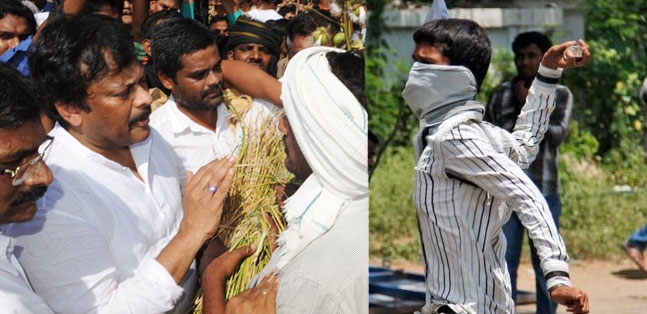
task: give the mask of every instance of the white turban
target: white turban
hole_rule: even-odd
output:
[[[290,62],[283,77],[281,98],[294,136],[304,156],[313,172],[294,195],[286,201],[285,210],[288,228],[279,239],[279,247],[275,253],[280,257],[278,268],[282,267],[312,241],[330,229],[339,215],[357,199],[366,197],[368,193],[367,154],[367,112],[351,92],[332,72],[326,56],[328,52],[346,52],[342,50],[328,47],[312,47],[299,52]]]

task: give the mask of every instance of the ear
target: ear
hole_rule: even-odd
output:
[[[164,86],[166,88],[172,91],[174,87],[174,84],[173,79],[172,79],[165,74],[158,70],[158,76],[160,80],[160,81]]]
[[[231,50],[227,52],[227,56],[229,60],[234,60],[234,52],[235,51]]]
[[[59,114],[70,126],[74,127],[78,127],[82,125],[83,119],[81,113],[81,109],[71,104],[56,102],[55,107]]]
[[[144,50],[149,57],[152,57],[151,49],[150,45],[151,41],[150,39],[143,39],[141,43]]]

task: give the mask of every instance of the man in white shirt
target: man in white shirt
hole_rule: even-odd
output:
[[[145,86],[143,69],[137,61],[130,37],[119,21],[101,15],[89,15],[74,19],[57,19],[42,31],[30,61],[33,78],[49,98],[46,112],[58,122],[49,135],[56,138],[46,159],[55,179],[39,203],[40,210],[32,221],[6,226],[6,234],[15,237],[19,251],[17,255],[34,289],[58,313],[185,313],[192,303],[196,279],[194,257],[206,240],[214,236],[222,211],[222,205],[233,176],[233,160],[229,158],[210,163],[187,180],[183,200],[180,192],[175,161],[170,146],[148,124],[151,99]]]
[[[40,120],[38,103],[21,74],[5,64],[0,64],[0,79],[5,89],[0,95],[0,226],[9,223],[19,223],[31,220],[37,211],[36,200],[42,196],[52,181],[52,173],[41,159],[46,152],[39,153],[38,149],[42,142],[46,148],[53,140],[47,137]],[[20,264],[14,255],[14,240],[0,233],[0,313],[16,314],[31,313],[53,313],[42,299],[34,293]]]
[[[570,312],[587,314],[589,310],[588,297],[584,291],[571,286],[568,270],[566,248],[555,226],[543,196],[523,171],[534,159],[548,124],[548,118],[554,106],[554,92],[562,69],[585,65],[589,56],[588,49],[583,41],[578,42],[584,51],[582,59],[566,58],[563,53],[574,41],[551,47],[544,56],[536,78],[512,133],[482,121],[484,106],[474,100],[488,69],[491,51],[490,42],[484,30],[473,21],[458,19],[440,19],[425,24],[414,33],[415,49],[412,55],[414,62],[402,96],[420,121],[421,130],[416,139],[417,164],[415,170],[416,183],[413,198],[417,209],[426,275],[426,303],[420,312],[424,314],[514,314],[509,277],[504,259],[506,244],[501,228],[514,210],[528,230],[540,257],[542,270],[552,299],[559,304],[567,305]]]
[[[226,106],[223,102],[223,75],[220,67],[221,59],[212,33],[203,25],[192,19],[173,19],[162,22],[156,29],[151,46],[154,63],[157,65],[160,80],[172,93],[168,101],[151,115],[151,124],[171,146],[181,161],[184,173],[188,170],[195,171],[213,159],[236,153],[242,141],[243,132],[241,124],[245,124],[246,130],[261,124],[275,111],[273,105],[264,101],[253,101],[245,108],[234,108]],[[244,118],[242,122],[236,120],[236,110]]]

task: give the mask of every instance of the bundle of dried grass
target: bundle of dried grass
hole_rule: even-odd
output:
[[[235,173],[229,195],[225,202],[224,210],[219,230],[216,236],[231,250],[250,244],[257,244],[257,251],[242,262],[239,269],[228,279],[226,297],[228,299],[245,290],[248,283],[269,261],[272,253],[269,233],[270,229],[268,218],[274,222],[280,232],[285,229],[285,225],[282,212],[277,204],[275,193],[275,185],[288,183],[290,175],[284,164],[285,155],[281,140],[282,134],[275,129],[280,115],[276,115],[260,123],[250,123],[240,122],[243,132],[243,139],[235,166]],[[202,313],[202,298],[200,294],[196,300],[196,307],[194,314]],[[238,113],[238,121],[243,121]]]

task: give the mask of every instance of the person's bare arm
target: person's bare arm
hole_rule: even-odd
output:
[[[279,107],[283,107],[281,99],[281,91],[282,85],[278,80],[259,68],[242,61],[232,60],[222,60],[222,69],[226,83],[230,86],[243,93],[253,97],[263,99],[268,101]]]
[[[149,12],[149,0],[132,0],[132,33],[135,41],[139,43],[143,40],[141,31],[141,27],[144,21],[147,17]]]
[[[201,276],[203,293],[203,314],[211,314],[213,313],[220,314],[225,312],[226,302],[226,282],[243,260],[245,258],[251,255],[256,249],[255,245],[246,246],[230,251],[220,252],[219,256],[209,262]],[[215,251],[220,251],[222,248],[216,248]],[[213,247],[211,244],[207,250]],[[217,242],[215,247],[219,246]]]
[[[166,268],[177,283],[181,282],[199,250],[207,240],[213,237],[220,223],[224,201],[232,182],[234,157],[216,160],[202,167],[195,175],[187,177],[183,200],[184,216],[180,224],[179,231],[157,257],[157,261]],[[217,190],[214,194],[208,190],[208,186],[216,186]]]
[[[67,0],[64,2],[63,9],[64,13],[67,15],[78,17],[84,14],[86,5],[87,4],[87,0]]]
[[[231,14],[239,10],[239,0],[222,0],[222,5],[224,9],[227,14]]]

